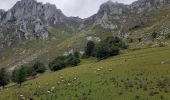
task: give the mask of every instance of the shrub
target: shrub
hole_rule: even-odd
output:
[[[97,58],[99,59],[103,59],[107,58],[111,56],[114,56],[119,54],[119,47],[121,49],[125,49],[129,47],[119,38],[117,37],[109,37],[107,38],[99,43],[99,44],[96,45],[95,52]]]
[[[61,56],[59,57],[58,57],[51,62],[50,61],[49,66],[50,70],[55,71],[59,70],[65,67],[66,66],[64,61],[65,59],[65,57]]]
[[[6,70],[5,68],[1,68],[0,71],[0,86],[5,87],[5,84],[6,86],[9,82],[9,75]]]
[[[122,41],[123,40],[117,37],[108,37],[103,41],[101,41],[109,45],[110,46],[115,46],[119,48],[126,49],[129,47]]]
[[[50,70],[55,71],[60,70],[68,66],[76,66],[80,63],[80,59],[76,57],[74,56],[76,55],[71,55],[67,56],[60,56],[53,60],[53,61],[49,63],[49,66]]]
[[[74,51],[74,57],[79,58],[80,58],[80,53],[76,51],[75,53]]]
[[[104,59],[109,57],[110,56],[109,53],[108,46],[107,46],[103,43],[101,43],[97,45],[96,48],[95,53],[96,51],[96,57],[99,59]]]
[[[80,59],[73,56],[69,56],[65,61],[66,65],[69,66],[76,66],[80,63]]]
[[[152,39],[156,39],[158,35],[158,33],[157,32],[153,32],[152,35]]]
[[[46,69],[45,65],[43,63],[37,62],[33,65],[34,70],[38,73],[44,73]]]
[[[29,76],[35,77],[37,74],[37,73],[33,67],[25,67],[26,74],[29,78]]]
[[[26,74],[27,74],[24,67],[22,65],[22,67],[17,69],[17,67],[12,73],[12,81],[18,83],[16,84],[20,84],[21,87],[21,85],[25,80],[26,82]]]
[[[85,48],[85,56],[88,57],[92,56],[95,48],[95,43],[92,41],[88,41],[88,42]]]

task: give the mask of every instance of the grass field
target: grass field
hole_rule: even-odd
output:
[[[134,51],[130,51],[127,53],[98,62],[95,58],[86,59],[82,60],[81,64],[79,66],[72,68],[67,68],[63,70],[56,72],[52,72],[48,71],[44,74],[37,77],[36,79],[27,81],[19,88],[15,84],[11,84],[4,90],[0,91],[0,100],[16,100],[20,99],[20,94],[27,98],[32,97],[36,100],[170,100],[170,47],[164,47],[160,48],[156,47],[158,48],[153,48],[145,49]]]

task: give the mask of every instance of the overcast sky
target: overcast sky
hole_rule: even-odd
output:
[[[48,2],[56,5],[56,7],[62,10],[65,15],[70,16],[78,16],[82,18],[85,18],[90,16],[94,14],[98,11],[100,5],[105,2],[109,0],[37,0],[37,1],[45,3]],[[18,0],[0,0],[0,9],[4,9],[7,10],[11,8],[17,1],[20,1]],[[113,1],[117,1],[122,3],[129,4],[137,0],[111,0]]]

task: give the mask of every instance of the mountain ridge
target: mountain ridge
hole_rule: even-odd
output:
[[[148,0],[140,0],[128,5],[120,3],[114,2],[109,1],[101,5],[99,11],[91,17],[83,19],[76,17],[69,17],[65,16],[62,12],[55,7],[55,5],[38,3],[34,0],[29,1],[27,0],[17,2],[19,3],[9,10],[9,16],[11,11],[13,17],[8,18],[14,18],[14,20],[10,20],[4,23],[0,22],[0,47],[1,55],[0,59],[5,62],[1,66],[16,66],[28,63],[35,59],[40,59],[44,62],[47,62],[55,57],[69,52],[74,50],[81,51],[84,47],[87,41],[91,40],[96,42],[100,41],[108,36],[116,36],[120,37],[128,43],[134,47],[131,48],[139,48],[151,46],[158,45],[162,42],[169,40],[167,37],[170,37],[169,32],[170,34],[170,20],[169,15],[170,11],[169,0],[153,0],[152,2]],[[0,10],[0,18],[6,19],[7,12]],[[27,5],[22,9],[25,2],[31,3],[31,5]],[[8,55],[9,51],[15,54]],[[12,57],[18,55],[16,60],[14,57]],[[59,15],[56,14],[58,13],[52,14],[58,11]],[[43,59],[42,56],[49,59]],[[161,6],[154,6],[158,4]],[[33,8],[28,7],[32,6]],[[138,7],[139,9],[134,8]],[[50,10],[51,12],[47,11]]]

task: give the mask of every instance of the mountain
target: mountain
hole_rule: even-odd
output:
[[[68,17],[63,14],[61,10],[56,8],[56,6],[48,3],[44,4],[40,3],[35,0],[22,0],[18,1],[9,11],[0,10],[0,58],[1,62],[0,66],[9,66],[7,67],[16,66],[14,67],[24,64],[30,63],[36,59],[47,63],[54,58],[59,55],[67,54],[76,50],[82,52],[83,49],[88,40],[92,40],[96,42],[100,41],[108,36],[118,36],[120,37],[129,44],[130,49],[143,48],[160,45],[162,42],[166,45],[169,45],[170,33],[170,0],[140,0],[136,1],[129,5],[124,5],[126,4],[116,2],[108,1],[101,5],[98,12],[90,17],[85,19],[83,19],[76,17]]]
[[[2,10],[0,12],[0,19],[1,17],[0,24],[0,48],[10,47],[12,45],[16,45],[14,44],[25,42],[23,41],[28,41],[38,39],[44,39],[42,40],[49,39],[49,38],[51,34],[48,30],[49,27],[59,28],[60,25],[63,25],[66,29],[71,31],[70,34],[74,33],[76,29],[75,29],[77,24],[79,24],[81,20],[80,18],[72,17],[66,17],[61,11],[61,10],[56,8],[56,6],[48,3],[46,4],[39,3],[35,0],[21,0],[23,1],[18,1],[11,9],[6,12]]]
[[[169,0],[139,0],[129,5],[127,5],[120,3],[110,1],[106,2],[100,6],[100,8],[97,14],[94,15],[89,18],[85,19],[83,26],[83,28],[88,30],[95,31],[96,27],[111,31],[113,34],[124,38],[130,38],[134,37],[129,34],[133,35],[135,30],[136,32],[138,28],[140,31],[145,27],[151,27],[157,24],[158,24],[158,21],[163,22],[166,20],[167,25],[169,25],[168,21],[170,2]],[[160,29],[163,24],[166,24],[164,23],[159,23],[159,28],[151,29],[144,33],[147,33],[151,35],[155,30],[156,33],[159,29],[158,35],[160,36],[160,31],[164,31],[164,29]],[[139,32],[138,36],[135,38],[140,38],[143,40],[151,40],[151,38],[147,38],[147,36],[146,35],[142,36],[140,36],[142,32]],[[161,33],[165,35],[164,36],[170,32],[170,31],[165,32],[167,33]],[[148,32],[151,31],[153,32]]]

